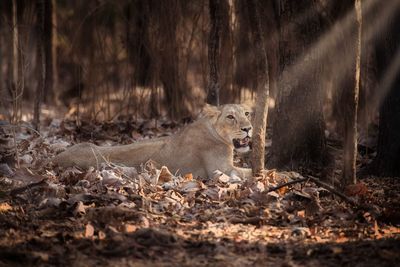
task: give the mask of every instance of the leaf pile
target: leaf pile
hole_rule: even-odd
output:
[[[227,265],[232,266],[269,265],[320,265],[327,261],[338,264],[355,261],[365,265],[392,264],[399,260],[400,251],[399,204],[400,185],[396,179],[367,179],[347,193],[352,197],[375,207],[378,217],[362,210],[353,209],[323,189],[310,182],[296,184],[268,193],[268,188],[300,178],[299,173],[270,171],[267,176],[247,181],[218,172],[209,180],[196,179],[190,174],[178,176],[170,172],[166,166],[157,169],[151,160],[138,169],[105,164],[99,169],[82,170],[75,168],[60,169],[52,166],[42,167],[42,163],[73,143],[90,140],[102,145],[131,142],[147,138],[172,134],[179,125],[166,122],[122,122],[98,124],[84,123],[78,128],[73,122],[53,120],[40,136],[26,129],[18,131],[17,140],[20,168],[12,168],[11,162],[0,164],[0,263],[8,265],[17,264],[66,265],[113,265],[130,266],[133,261],[136,265],[179,266]]]

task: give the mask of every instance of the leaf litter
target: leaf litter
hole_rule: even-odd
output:
[[[77,142],[90,141],[100,145],[124,144],[150,138],[172,134],[179,125],[166,121],[156,123],[147,121],[103,123],[95,124],[83,121],[80,128],[71,121],[61,121],[53,120],[40,136],[26,129],[20,130],[18,142],[19,169],[10,161],[0,164],[0,263],[7,265],[112,265],[131,266],[133,262],[138,266],[150,264],[160,266],[204,266],[296,265],[319,266],[328,262],[333,265],[356,261],[360,266],[372,266],[383,263],[389,266],[399,260],[400,250],[400,184],[395,178],[378,179],[373,177],[365,179],[360,183],[346,189],[346,194],[359,203],[367,203],[375,208],[375,214],[351,206],[312,182],[297,183],[269,192],[270,188],[301,178],[299,173],[270,170],[265,177],[244,181],[239,178],[216,171],[212,179],[198,179],[189,173],[181,176],[170,172],[167,166],[161,166],[151,161],[144,163],[141,169],[104,164],[97,170],[93,168],[82,170],[75,167],[61,169],[56,166],[42,165],[51,157]],[[4,155],[9,155],[14,148],[7,143]]]

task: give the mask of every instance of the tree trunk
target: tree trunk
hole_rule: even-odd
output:
[[[269,37],[265,40],[266,51],[268,60],[269,89],[269,97],[268,104],[269,108],[268,113],[268,119],[267,124],[272,125],[275,115],[275,110],[274,101],[277,99],[278,89],[277,85],[279,73],[279,21],[278,12],[277,1],[271,0],[266,1],[264,0],[260,10],[261,17],[263,18],[264,31],[264,35]]]
[[[223,68],[218,68],[218,82],[219,88],[224,88],[219,94],[219,103],[234,103],[238,98],[236,97],[237,91],[233,86],[234,57],[234,49],[235,49],[233,37],[233,31],[235,26],[234,17],[234,6],[233,1],[225,0],[220,0],[220,37],[219,55],[217,55],[218,63],[217,61],[218,66],[223,66]]]
[[[151,3],[147,1],[133,1],[135,2],[130,2],[126,8],[127,16],[127,46],[129,59],[135,70],[134,79],[135,85],[142,86],[150,86],[152,77],[152,62],[149,50],[150,49],[149,38],[150,8]]]
[[[51,58],[52,62],[51,63],[52,70],[51,74],[52,78],[52,83],[51,85],[52,87],[51,92],[52,90],[54,96],[54,100],[56,100],[59,89],[58,86],[59,80],[58,82],[58,77],[57,56],[57,49],[58,45],[57,36],[57,4],[56,0],[51,0],[52,9],[51,10],[52,25],[51,26]]]
[[[250,38],[250,34],[251,30],[250,27],[248,10],[246,1],[236,0],[235,3],[237,11],[236,17],[237,23],[237,31],[235,41],[236,45],[234,53],[235,61],[234,80],[235,86],[239,87],[238,93],[238,97],[241,98],[241,93],[243,88],[255,88],[255,82],[253,82],[257,80],[257,70],[255,65],[253,62],[255,61],[254,56],[251,50],[252,46]]]
[[[53,17],[52,19],[53,13],[53,0],[44,0],[42,4],[44,9],[43,14],[43,29],[42,33],[43,35],[45,67],[45,73],[46,73],[44,86],[43,97],[43,101],[46,103],[54,99],[54,93],[53,88],[54,84],[53,63],[53,45],[54,47],[53,40]]]
[[[281,0],[280,26],[281,24],[280,48],[281,48],[279,93],[276,114],[277,119],[274,121],[271,152],[272,156],[268,163],[270,167],[283,168],[288,167],[292,168],[305,167],[317,167],[322,165],[327,158],[324,132],[325,128],[322,109],[323,95],[319,80],[322,70],[321,58],[318,49],[309,49],[320,36],[323,31],[320,18],[316,8],[316,3],[311,0],[296,1],[286,0]],[[311,10],[312,14],[302,21],[296,21],[296,15],[307,12]]]
[[[377,67],[379,82],[379,86],[376,90],[385,95],[382,104],[381,102],[379,117],[379,130],[377,151],[377,155],[371,166],[372,173],[379,176],[383,176],[400,177],[400,51],[400,35],[398,31],[400,24],[400,5],[398,5],[396,12],[392,19],[389,23],[387,29],[383,29],[380,33],[381,34],[379,42],[376,48],[377,58]]]
[[[19,72],[19,55],[18,57],[19,51],[18,52],[19,45],[18,30],[17,7],[17,0],[13,0],[12,3],[12,46],[11,44],[12,50],[11,71],[11,88],[13,100],[13,111],[11,120],[13,124],[17,123],[19,119],[19,102],[21,101],[21,97],[19,87],[20,89]]]
[[[173,119],[178,119],[189,114],[188,110],[186,98],[188,94],[186,80],[186,78],[180,75],[180,58],[178,38],[177,33],[180,16],[180,2],[176,0],[166,2],[162,1],[159,3],[163,3],[158,10],[160,18],[160,48],[159,46],[161,60],[160,71],[160,78],[165,95],[165,102],[169,116]]]
[[[43,98],[43,92],[45,92],[46,84],[46,41],[47,37],[45,32],[46,16],[46,0],[37,0],[36,4],[37,18],[37,30],[38,34],[37,47],[37,62],[38,84],[36,90],[34,110],[34,118],[33,122],[35,129],[39,131],[40,125],[40,121],[41,103]]]
[[[1,98],[0,103],[4,109],[6,108],[7,104],[6,104],[4,99],[6,96],[4,89],[5,88],[3,84],[3,51],[4,43],[5,43],[3,39],[4,32],[3,31],[3,21],[0,21],[0,100]],[[2,7],[0,4],[0,8]],[[1,110],[0,112],[2,112]]]
[[[220,89],[219,80],[219,69],[218,67],[220,51],[220,41],[221,19],[221,0],[209,0],[209,8],[211,27],[209,35],[208,48],[209,72],[209,80],[207,96],[207,103],[218,106],[219,104],[219,93]]]
[[[400,73],[398,73],[396,79],[390,87],[390,91],[381,105],[379,119],[379,133],[378,140],[377,155],[373,162],[373,174],[383,177],[400,177],[400,100]]]
[[[264,169],[265,159],[265,134],[267,123],[269,91],[269,83],[268,62],[260,15],[260,3],[256,0],[248,1],[249,19],[252,30],[253,39],[255,46],[255,57],[257,61],[257,95],[255,115],[254,125],[252,153],[252,165],[253,175],[256,176],[260,175]]]
[[[342,89],[342,106],[344,131],[343,132],[344,136],[343,141],[343,155],[342,178],[341,184],[343,188],[344,186],[356,183],[356,170],[357,148],[357,113],[359,92],[360,78],[361,41],[361,4],[360,0],[354,0],[354,31],[351,31],[350,36],[350,50],[348,55],[354,58],[351,69],[352,76],[348,77],[348,81],[346,81],[347,86]]]

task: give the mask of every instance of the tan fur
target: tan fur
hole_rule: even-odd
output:
[[[232,141],[235,138],[244,138],[247,134],[241,129],[247,127],[251,127],[251,123],[249,119],[246,115],[249,111],[245,106],[234,104],[229,104],[218,107],[206,106],[199,119],[176,134],[172,136],[143,141],[127,145],[108,147],[103,147],[88,143],[82,143],[73,146],[55,157],[52,162],[64,167],[76,165],[83,168],[87,168],[91,166],[97,167],[102,163],[106,161],[121,165],[137,167],[141,164],[151,159],[159,164],[167,166],[173,173],[177,172],[181,174],[191,173],[196,177],[212,177],[215,170],[219,170],[229,175],[233,173],[244,178],[251,177],[251,169],[238,168],[233,165],[233,151],[234,147]]]

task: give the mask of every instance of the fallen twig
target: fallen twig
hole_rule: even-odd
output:
[[[307,181],[311,181],[323,188],[336,195],[346,202],[350,204],[358,209],[361,209],[369,212],[373,215],[377,216],[378,215],[376,210],[372,206],[364,204],[360,204],[354,200],[348,197],[344,194],[328,184],[319,180],[319,179],[310,175],[306,175],[308,176],[302,178],[291,181],[268,189],[267,193],[278,190],[279,189],[286,186]]]
[[[325,183],[320,181],[318,178],[308,175],[309,176],[305,177],[287,182],[277,186],[271,188],[266,192],[270,192],[275,191],[286,186],[311,180],[312,181],[319,186],[325,189],[338,196],[345,201],[355,206],[359,206],[355,201],[348,197],[331,186]]]
[[[299,179],[293,180],[289,182],[284,183],[274,187],[268,189],[267,193],[278,190],[281,188],[294,184],[303,182],[309,180],[309,178],[301,178]]]
[[[360,206],[357,202],[352,199],[348,197],[344,194],[334,188],[326,183],[321,181],[317,178],[309,175],[307,175],[307,178],[312,181],[319,186],[325,189],[338,196],[343,200],[352,205],[357,207],[361,207]]]

